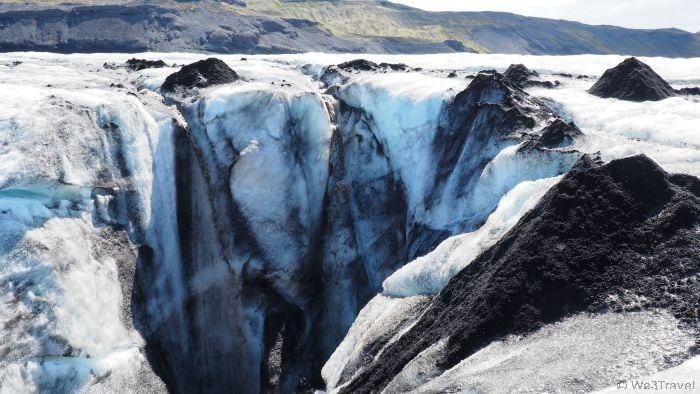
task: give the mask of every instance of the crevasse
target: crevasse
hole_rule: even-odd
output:
[[[0,286],[3,305],[0,317],[13,346],[2,348],[0,387],[60,390],[145,388],[178,391],[234,387],[251,392],[332,386],[361,362],[362,348],[412,324],[411,315],[477,252],[497,241],[571,165],[578,155],[566,150],[601,151],[605,160],[644,150],[679,172],[696,171],[697,147],[686,119],[694,117],[697,102],[677,102],[674,110],[655,104],[654,120],[671,111],[673,116],[644,128],[613,122],[621,113],[638,114],[639,106],[624,106],[585,96],[586,81],[568,81],[562,89],[537,93],[562,103],[588,136],[566,149],[520,151],[521,143],[557,116],[526,95],[510,101],[496,80],[486,79],[478,101],[461,94],[471,81],[448,79],[431,72],[357,76],[334,90],[323,91],[294,67],[308,61],[327,62],[327,58],[254,59],[247,64],[227,57],[245,81],[207,89],[163,104],[159,93],[132,88],[141,84],[155,91],[172,68],[133,74],[100,68],[104,58],[33,55],[15,69],[0,64],[0,83],[8,98],[0,113],[0,228],[4,241],[0,247]],[[519,59],[483,58],[439,58],[451,67],[461,63],[477,72],[485,60],[501,67]],[[663,121],[681,130],[682,141],[661,133]],[[181,64],[195,59],[190,55],[167,55]],[[530,58],[538,65],[560,66],[548,59]],[[537,109],[539,114],[507,110],[511,107]]]

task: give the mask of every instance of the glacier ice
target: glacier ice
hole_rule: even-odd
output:
[[[313,258],[319,241],[326,184],[328,176],[331,121],[327,102],[318,91],[301,87],[281,86],[247,77],[248,81],[202,89],[189,96],[166,95],[166,100],[176,105],[183,116],[183,125],[174,134],[174,175],[177,179],[174,194],[177,210],[175,230],[182,243],[175,252],[184,266],[180,285],[185,287],[185,302],[192,306],[165,301],[167,305],[149,309],[141,319],[146,337],[161,344],[157,352],[168,352],[162,368],[177,387],[224,387],[245,382],[245,391],[256,392],[273,380],[287,391],[296,386],[297,380],[279,368],[285,353],[307,341],[314,280]],[[157,255],[149,260],[162,265],[143,269],[140,298],[145,300],[160,299],[161,290],[150,288],[147,279],[169,269]],[[239,370],[225,362],[232,354],[246,361]],[[259,378],[260,374],[273,374],[275,378]],[[187,335],[193,329],[198,335]]]
[[[550,100],[549,105],[567,120],[574,120],[583,129],[585,136],[577,141],[571,148],[599,155],[606,160],[642,153],[650,155],[669,171],[698,175],[699,168],[696,144],[698,135],[693,125],[699,120],[697,100],[682,98],[662,101],[656,105],[641,104],[631,105],[613,100],[604,100],[589,96],[586,92],[593,80],[565,80],[560,89],[527,89],[533,94]],[[520,187],[525,187],[528,182],[515,188],[501,199],[499,206],[483,227],[472,233],[452,237],[441,244],[432,252],[411,262],[384,281],[384,296],[412,296],[416,294],[432,294],[439,290],[455,272],[457,267],[467,264],[477,254],[479,249],[473,250],[471,242],[482,241],[481,236],[489,242],[489,225],[494,224],[501,207],[509,205],[509,201]],[[570,57],[553,62],[545,57],[505,57],[494,54],[489,64],[502,68],[519,60],[540,70],[577,72],[592,75],[604,69],[604,64],[614,65],[616,57]],[[672,62],[665,59],[645,59],[666,77],[670,77],[677,85],[694,84],[700,71],[697,62],[688,61]],[[341,359],[351,360],[361,354],[371,341],[359,346],[352,335],[348,335],[339,349],[344,348],[345,341],[352,340],[357,353],[343,356],[334,355],[324,368],[324,377],[331,388],[336,384],[343,365]],[[481,64],[468,60],[457,64],[451,63],[455,68],[473,71],[484,68]],[[530,195],[533,204],[548,187],[532,191]],[[503,172],[509,176],[518,175],[518,166]],[[411,59],[419,61],[409,64],[430,66],[420,63],[420,59]],[[447,55],[445,63],[456,60]],[[510,219],[517,221],[518,215],[514,215]],[[492,243],[500,238],[496,234]],[[460,250],[463,241],[466,248]],[[365,308],[371,308],[373,301]]]
[[[420,199],[425,195],[426,183],[434,177],[434,162],[431,158],[431,144],[444,103],[467,86],[467,82],[429,76],[415,75],[409,78],[399,73],[392,73],[385,75],[361,76],[339,90],[338,97],[351,107],[363,109],[371,121],[377,137],[386,151],[393,168],[397,170],[406,186],[409,205],[418,207]]]
[[[319,226],[328,170],[329,144],[331,128],[329,116],[322,98],[318,95],[307,93],[291,94],[282,89],[260,84],[253,83],[232,87],[226,87],[215,90],[205,97],[201,105],[202,115],[201,121],[215,150],[216,161],[220,163],[232,162],[231,151],[227,151],[226,141],[230,141],[234,155],[239,152],[230,174],[229,185],[233,199],[239,206],[258,239],[268,241],[260,245],[266,252],[269,262],[283,268],[295,266],[301,257],[294,252],[310,246],[297,246],[294,233],[301,231],[308,233],[313,231],[291,227],[302,226],[312,229]],[[264,112],[256,111],[257,108],[266,108]]]
[[[162,382],[151,370],[141,349],[146,344],[130,324],[128,307],[127,288],[122,287],[123,277],[133,268],[136,256],[124,233],[94,227],[84,218],[50,218],[40,228],[20,229],[24,233],[9,253],[0,257],[0,285],[3,308],[0,317],[5,324],[3,331],[3,356],[0,362],[0,392],[49,391],[76,391],[88,386],[95,391],[150,389],[156,391],[165,390]]]
[[[538,179],[534,181],[525,181],[520,183],[502,197],[496,209],[478,230],[468,233],[457,235],[447,239],[440,244],[431,252],[412,261],[395,272],[384,281],[382,295],[392,297],[409,297],[417,295],[432,295],[437,293],[442,289],[449,279],[471,262],[479,254],[494,244],[507,232],[511,229],[524,214],[534,207],[539,200],[550,187],[558,182],[560,177]]]
[[[188,97],[162,97],[158,88],[176,67],[131,72],[101,67],[104,62],[120,63],[134,55],[106,54],[82,55],[21,53],[0,55],[0,89],[5,93],[0,115],[0,283],[2,335],[16,340],[0,349],[0,388],[4,391],[32,390],[105,391],[142,387],[164,391],[163,376],[176,375],[170,383],[189,388],[246,382],[246,389],[255,393],[263,380],[274,381],[283,389],[324,384],[313,374],[330,355],[321,375],[330,390],[363,363],[367,345],[392,342],[394,332],[410,328],[417,310],[475,256],[499,240],[571,166],[580,153],[598,154],[603,161],[644,152],[670,171],[700,175],[698,144],[699,101],[682,97],[642,104],[599,99],[586,93],[593,79],[563,79],[558,89],[527,88],[553,110],[534,117],[535,124],[502,134],[504,138],[464,148],[449,128],[448,107],[473,79],[445,78],[446,70],[468,74],[521,62],[547,76],[555,71],[595,76],[622,59],[616,56],[576,56],[566,57],[499,55],[363,56],[378,62],[405,63],[424,71],[352,74],[331,88],[318,80],[325,66],[357,58],[353,55],[302,54],[298,55],[221,56],[243,79],[233,84],[203,89]],[[576,122],[586,135],[567,147],[520,152],[518,144],[552,120],[555,114]],[[700,65],[696,59],[643,59],[676,87],[697,85]],[[180,66],[202,58],[198,54],[137,54]],[[496,113],[485,110],[471,131],[477,135]],[[396,387],[419,386],[409,370]],[[580,327],[610,317],[583,317]],[[439,161],[442,154],[454,159],[454,168]],[[532,109],[540,105],[529,99],[519,104]],[[498,104],[501,97],[490,96],[481,101]],[[432,363],[429,351],[419,365]],[[535,361],[531,354],[516,360]]]
[[[147,109],[152,99],[136,97],[110,88],[111,79],[82,68],[49,63],[42,66],[28,61],[20,67],[2,71],[0,81],[7,101],[0,113],[3,167],[0,173],[0,200],[3,241],[0,258],[0,286],[5,307],[2,319],[11,342],[4,344],[0,380],[1,390],[70,391],[104,391],[121,389],[162,391],[166,388],[152,370],[144,352],[145,342],[131,322],[131,287],[138,253],[123,228],[136,238],[143,238],[149,227],[156,226],[151,216],[153,154],[158,136],[170,127],[169,110],[157,106]],[[159,228],[149,234],[168,232]]]
[[[585,90],[590,87],[592,81],[568,81],[566,89],[545,90],[533,89],[532,93],[552,100],[564,109],[562,115],[576,122],[586,137],[579,140],[574,148],[587,152],[600,152],[603,159],[607,161],[640,153],[644,153],[662,165],[667,171],[699,175],[697,163],[700,158],[700,137],[697,132],[700,127],[700,117],[697,112],[698,100],[681,97],[675,97],[656,102],[635,103],[612,99],[603,99],[587,94]]]
[[[525,337],[514,336],[493,342],[438,376],[425,379],[421,376],[431,369],[426,364],[418,368],[410,365],[387,387],[388,391],[424,393],[449,391],[522,392],[558,392],[591,391],[605,387],[608,383],[634,378],[655,372],[666,365],[668,359],[682,355],[694,343],[694,334],[679,328],[679,322],[667,313],[642,312],[634,314],[577,315],[541,329]]]
[[[341,381],[328,385],[333,392],[371,391],[407,391],[443,373],[503,336],[515,333],[529,333],[538,328],[551,326],[587,303],[594,303],[589,310],[614,312],[644,310],[654,313],[664,309],[675,316],[670,326],[687,331],[690,342],[678,343],[678,349],[654,358],[651,371],[671,367],[692,355],[689,344],[696,335],[693,312],[698,262],[697,257],[697,179],[680,175],[669,175],[643,155],[599,165],[585,157],[510,232],[449,281],[444,290],[430,300],[429,305],[404,319],[418,319],[407,331],[385,331],[385,336],[393,338],[391,343],[366,342],[352,345],[359,350],[345,359],[363,355],[367,361],[351,368]],[[657,234],[656,225],[660,225],[668,238],[647,238],[644,234]],[[615,380],[610,374],[595,383],[601,388]],[[636,371],[632,367],[620,374],[647,374],[647,370]],[[578,385],[596,382],[596,378],[583,376]],[[593,351],[589,356],[595,359],[604,357],[603,352]],[[435,387],[448,388],[442,380],[436,379]],[[681,335],[670,334],[668,341],[681,340]],[[440,339],[448,339],[448,346],[441,346]],[[622,246],[638,243],[640,248]],[[573,374],[585,374],[584,370],[575,370]]]
[[[428,303],[429,297],[421,296],[402,298],[393,298],[379,294],[371,300],[361,311],[343,341],[331,356],[322,369],[322,374],[327,386],[331,388],[337,385],[341,379],[348,380],[349,376],[343,376],[354,371],[366,361],[362,349],[369,343],[381,343],[385,344],[391,342],[391,337],[386,337],[387,333],[394,333],[398,336],[415,322],[416,318],[415,312]]]
[[[631,381],[643,383],[655,384],[652,382],[658,382],[662,384],[669,383],[668,388],[681,393],[692,393],[696,391],[697,387],[696,377],[700,374],[700,357],[696,356],[679,365],[651,375],[634,377],[625,385],[609,387],[594,392],[597,393],[616,393],[620,391],[622,387],[627,387],[625,391],[637,394],[650,390],[646,387],[634,387]],[[663,388],[665,386],[656,386]]]

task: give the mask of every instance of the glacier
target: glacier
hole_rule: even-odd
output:
[[[646,156],[638,155],[601,164],[585,156],[501,239],[453,277],[440,293],[415,310],[391,313],[401,308],[383,304],[384,312],[378,324],[388,322],[379,338],[373,337],[369,328],[358,333],[352,329],[323,369],[324,376],[333,392],[411,392],[425,383],[431,392],[449,389],[496,391],[510,379],[509,367],[495,368],[496,374],[489,378],[478,378],[470,387],[470,372],[453,376],[451,370],[508,335],[519,334],[536,339],[537,330],[554,327],[568,317],[584,312],[604,319],[617,319],[627,312],[635,312],[633,319],[640,317],[642,312],[657,315],[666,311],[672,314],[671,325],[680,329],[684,335],[672,334],[671,338],[691,340],[657,348],[645,345],[635,350],[635,359],[623,368],[603,360],[620,360],[618,350],[612,345],[591,353],[598,362],[590,373],[585,371],[585,355],[575,356],[571,360],[580,369],[571,370],[561,358],[549,369],[537,370],[546,360],[524,362],[528,369],[515,367],[518,373],[531,374],[532,378],[503,390],[546,391],[592,390],[604,388],[615,376],[621,380],[675,366],[695,355],[693,339],[698,334],[695,307],[697,303],[698,249],[697,224],[700,208],[697,178],[665,172]],[[593,340],[623,346],[631,331],[599,328]],[[496,365],[501,357],[510,358],[511,351],[504,349],[505,355],[496,352],[484,361],[487,366]],[[534,353],[549,356],[561,354],[558,350],[548,350],[544,344],[535,346]],[[355,324],[369,324],[362,319],[377,312],[362,311]],[[553,340],[554,346],[564,346],[567,341],[562,338]],[[583,352],[591,351],[595,346],[581,342]],[[413,297],[393,300],[401,306]],[[636,371],[633,366],[656,365]],[[380,306],[371,301],[365,309]],[[579,330],[575,337],[584,338],[585,333]],[[551,374],[548,370],[560,370],[563,374]],[[408,325],[391,323],[404,320]]]
[[[293,55],[219,56],[242,78],[237,82],[184,92],[160,93],[160,84],[181,66],[204,58],[200,55],[180,53],[58,55],[32,52],[0,54],[0,88],[6,101],[0,108],[0,322],[0,392],[49,391],[86,392],[143,391],[290,392],[320,388],[338,392],[364,368],[373,352],[399,341],[451,279],[510,232],[586,153],[601,163],[638,154],[647,155],[668,172],[700,176],[700,100],[696,97],[676,97],[657,102],[632,103],[594,97],[585,92],[601,72],[623,59],[616,56],[534,56],[461,54],[416,56],[303,54]],[[433,368],[447,342],[437,342],[392,379],[387,392],[461,390],[498,391],[516,387],[523,378],[517,367],[537,365],[542,377],[530,390],[547,390],[576,375],[586,376],[587,387],[574,382],[567,388],[591,390],[614,386],[615,381],[673,371],[693,361],[680,355],[696,337],[667,312],[579,315],[543,327],[533,333],[496,340],[446,371]],[[700,60],[651,58],[645,60],[676,88],[700,85]],[[409,64],[413,71],[342,72],[342,78],[323,78],[327,66],[360,57],[379,62]],[[538,71],[542,80],[560,80],[558,88],[517,88],[497,73],[518,62]],[[546,126],[558,120],[575,123],[584,134],[561,146],[547,147],[536,142]],[[537,349],[555,353],[574,353],[584,340],[601,356],[575,366],[557,358],[541,359]],[[132,56],[164,60],[170,67],[131,72],[119,65]],[[632,361],[622,359],[636,346],[649,348]],[[596,326],[606,343],[582,335]],[[619,336],[619,330],[632,330],[637,336]],[[491,386],[495,380],[512,386]]]
[[[573,392],[588,391],[612,381],[625,378],[640,377],[663,368],[667,355],[690,347],[694,340],[693,335],[678,328],[678,322],[670,315],[641,312],[636,314],[582,315],[565,319],[525,337],[513,336],[489,344],[434,380],[427,379],[432,368],[429,350],[423,354],[398,375],[386,389],[390,392],[412,392],[421,393],[450,391],[505,392]]]

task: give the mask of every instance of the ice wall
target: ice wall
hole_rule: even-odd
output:
[[[298,350],[308,341],[312,316],[312,295],[317,287],[315,256],[319,241],[327,178],[331,124],[326,102],[319,94],[301,89],[287,89],[260,82],[249,82],[211,88],[187,98],[170,97],[185,117],[188,127],[177,131],[174,144],[178,238],[182,241],[178,248],[182,262],[186,302],[181,311],[183,319],[166,314],[162,325],[157,324],[159,311],[145,317],[147,336],[156,344],[153,351],[163,359],[163,372],[177,390],[201,390],[208,388],[244,387],[244,391],[277,390],[295,390],[304,363]],[[143,298],[158,297],[159,290],[149,288],[145,280],[143,287]],[[159,269],[144,270],[144,278],[160,276]],[[239,365],[231,365],[230,358],[242,360]]]
[[[319,365],[331,354],[366,302],[380,290],[385,279],[411,259],[429,251],[447,236],[478,228],[498,204],[500,198],[521,181],[559,175],[571,166],[576,155],[564,150],[519,150],[520,144],[538,134],[541,127],[556,118],[547,108],[497,75],[482,75],[465,90],[466,82],[415,74],[358,75],[345,85],[333,87],[325,93],[302,78],[285,76],[282,83],[274,77],[287,75],[275,68],[268,75],[250,74],[233,84],[164,96],[183,114],[187,127],[176,131],[174,140],[178,239],[185,299],[182,310],[158,314],[163,308],[150,308],[142,318],[144,331],[170,385],[189,390],[245,384],[246,390],[292,390],[319,385]],[[141,298],[158,300],[163,289],[149,296],[148,281],[161,276],[157,256],[142,255],[144,267]],[[225,361],[234,356],[246,361],[236,368]],[[151,79],[144,85],[157,91],[157,83]]]
[[[0,66],[0,85],[7,103],[0,111],[0,130],[2,165],[0,169],[0,232],[3,236],[0,251],[0,284],[2,303],[3,339],[0,366],[0,390],[4,392],[54,392],[136,390],[164,391],[165,387],[146,359],[145,342],[132,323],[132,287],[138,252],[135,245],[154,235],[163,224],[150,206],[163,190],[153,187],[154,155],[161,139],[166,139],[172,125],[166,108],[147,106],[148,98],[140,99],[108,87],[104,78],[80,68],[29,63],[25,65]]]
[[[383,293],[372,300],[359,314],[348,334],[323,368],[324,379],[330,392],[340,387],[339,382],[350,381],[369,352],[379,349],[402,335],[406,328],[397,322],[411,322],[415,317],[406,312],[401,306],[429,295],[438,293],[451,277],[481,252],[496,242],[531,208],[556,180],[548,178],[547,169],[557,168],[559,158],[547,158],[547,154],[535,153],[528,161],[523,154],[515,160],[504,160],[521,148],[510,146],[500,151],[494,160],[486,166],[500,171],[484,171],[484,175],[492,172],[491,181],[484,185],[505,185],[503,189],[496,186],[480,188],[476,200],[471,200],[465,212],[483,202],[499,201],[498,207],[477,230],[448,238],[429,253],[409,263],[388,278],[383,284]],[[696,141],[697,133],[692,130],[698,118],[698,100],[690,97],[679,97],[656,103],[629,103],[596,98],[585,92],[594,81],[588,77],[574,78],[563,77],[561,87],[557,89],[527,89],[533,95],[542,97],[547,106],[567,121],[574,120],[586,134],[569,147],[601,158],[605,161],[640,153],[649,155],[668,171],[697,175],[699,160],[697,156]],[[569,59],[553,62],[548,59],[528,59],[528,63],[547,70],[589,72],[603,59],[582,59],[579,65],[568,64]],[[680,84],[692,84],[697,76],[697,64],[692,62],[679,62],[672,65],[662,59],[655,59],[662,72],[678,79]],[[417,375],[408,380],[432,379],[428,367],[430,355],[415,359]],[[432,385],[424,386],[427,392],[446,387],[447,377],[441,378]],[[482,66],[469,61],[464,65],[452,65],[458,69],[469,71]],[[514,59],[505,57],[492,64],[503,68]],[[459,390],[485,386],[480,383],[462,385]],[[541,179],[533,182],[527,182],[511,187],[526,179]],[[490,190],[507,190],[505,194],[491,193]],[[391,386],[396,390],[410,386]],[[533,178],[520,178],[527,173]]]

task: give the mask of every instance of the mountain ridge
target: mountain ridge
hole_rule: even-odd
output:
[[[6,0],[0,3],[0,51],[103,52],[164,51],[183,51],[221,53],[293,53],[304,52],[427,53],[462,52],[552,55],[589,54],[612,54],[645,56],[690,57],[700,56],[700,34],[676,29],[629,29],[606,25],[588,25],[578,22],[531,17],[501,12],[430,12],[386,1],[346,1],[206,0],[180,1],[170,0],[159,2],[112,0],[60,2],[21,2]]]

